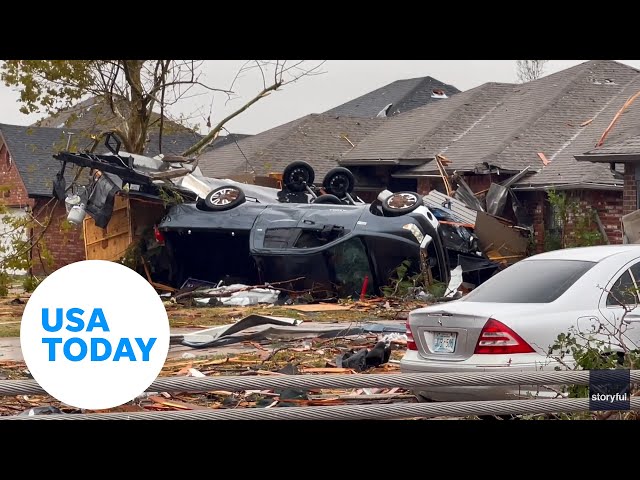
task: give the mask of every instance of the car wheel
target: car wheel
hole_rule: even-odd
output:
[[[283,185],[289,190],[295,192],[301,192],[305,190],[308,185],[312,185],[315,177],[315,173],[312,166],[303,161],[298,161],[290,164],[284,169],[283,176]]]
[[[323,194],[325,195],[321,195],[314,199],[312,201],[313,204],[342,204],[342,202],[337,196],[330,194]]]
[[[394,216],[402,215],[413,211],[423,204],[422,198],[418,193],[405,191],[406,192],[396,192],[386,198],[382,201],[382,205],[383,211],[387,214]]]
[[[222,211],[231,209],[245,202],[246,200],[244,192],[239,187],[229,185],[217,188],[208,193],[204,200],[204,206],[206,210],[213,211]]]
[[[336,167],[327,173],[323,180],[323,186],[325,191],[342,199],[347,194],[352,193],[355,187],[355,177],[351,171],[343,167]]]

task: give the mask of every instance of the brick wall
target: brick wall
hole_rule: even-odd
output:
[[[5,205],[11,207],[18,207],[33,206],[34,201],[28,197],[26,188],[20,176],[15,163],[11,161],[9,153],[0,139],[0,202]]]
[[[491,174],[484,175],[464,175],[463,178],[464,180],[474,193],[481,192],[488,189],[493,181],[497,183],[503,181],[499,177]],[[508,177],[504,177],[505,179]]]
[[[0,203],[10,207],[31,207],[36,218],[42,225],[46,224],[49,215],[53,216],[51,223],[43,235],[44,242],[54,260],[53,268],[40,262],[39,248],[32,249],[32,259],[34,264],[33,273],[37,275],[49,274],[54,270],[68,264],[85,259],[84,244],[81,228],[67,226],[66,218],[67,214],[64,206],[61,202],[53,209],[54,202],[47,198],[32,199],[28,197],[28,193],[14,162],[10,159],[10,154],[0,138]],[[37,226],[33,233],[33,238],[37,238],[43,228]]]
[[[623,192],[617,191],[594,190],[583,192],[581,203],[583,205],[589,204],[596,209],[611,244],[622,244],[622,230],[621,219],[624,210],[623,201]]]
[[[638,209],[637,200],[637,187],[635,175],[635,164],[626,163],[625,165],[623,195],[623,207],[622,214],[625,215]]]
[[[567,191],[567,195],[577,196],[582,210],[590,207],[596,210],[611,244],[622,244],[621,218],[623,210],[623,196],[621,191],[589,190],[580,190],[578,191]],[[536,246],[536,253],[544,252],[545,236],[545,219],[551,214],[546,192],[520,192],[518,196],[533,219],[534,239]],[[571,235],[573,222],[570,221],[567,226],[566,234]],[[594,231],[598,229],[597,225],[593,224]]]
[[[527,217],[530,218],[533,226],[533,238],[535,245],[534,253],[540,253],[544,251],[545,233],[545,225],[544,218],[546,203],[546,193],[538,191],[520,191],[516,193],[525,210]]]
[[[53,258],[54,262],[53,269],[47,264],[42,264],[39,259],[39,251],[37,247],[32,250],[33,270],[34,275],[46,275],[59,268],[68,264],[85,259],[84,241],[82,235],[82,228],[78,226],[71,226],[66,220],[67,215],[66,210],[62,202],[56,202],[48,198],[36,199],[33,209],[35,217],[41,224],[46,225],[49,216],[52,216],[51,222],[42,237],[45,245]],[[41,235],[42,227],[34,228],[33,236],[34,240]]]

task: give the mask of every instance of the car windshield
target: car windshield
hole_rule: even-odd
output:
[[[465,297],[462,301],[477,302],[502,303],[547,303],[552,302],[558,298],[565,292],[582,276],[595,265],[595,262],[570,260],[551,259],[549,260],[527,260],[519,262],[505,269],[474,290]]]

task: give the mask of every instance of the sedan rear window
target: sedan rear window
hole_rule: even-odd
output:
[[[548,303],[557,299],[583,275],[596,264],[595,262],[553,259],[555,260],[532,260],[519,262],[507,268],[484,283],[467,295],[463,300],[473,302],[506,303]]]

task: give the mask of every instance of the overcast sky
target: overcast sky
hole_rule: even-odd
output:
[[[261,100],[228,124],[227,128],[233,132],[254,134],[282,124],[310,113],[320,113],[396,80],[430,76],[464,91],[487,82],[516,82],[516,62],[504,60],[352,60],[329,60],[322,67],[323,74],[304,78]],[[235,84],[234,91],[239,97],[229,102],[224,94],[205,94],[183,100],[170,112],[175,116],[184,115],[203,128],[213,100],[213,113],[211,119],[214,123],[236,109],[260,90],[262,83],[258,70],[246,74]],[[25,115],[19,112],[18,92],[0,84],[0,123],[28,125],[40,118],[41,114]],[[228,60],[220,61],[206,61],[203,67],[204,80],[209,85],[228,89],[239,68],[246,62]],[[552,60],[545,65],[545,75],[582,63],[583,60]],[[624,63],[640,69],[640,60],[620,60]]]

